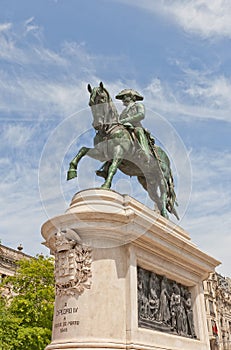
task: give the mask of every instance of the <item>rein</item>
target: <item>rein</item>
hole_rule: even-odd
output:
[[[113,123],[109,125],[107,123],[106,128],[104,124],[103,129],[106,135],[109,135],[114,132],[120,129],[121,129],[122,124],[118,123]]]

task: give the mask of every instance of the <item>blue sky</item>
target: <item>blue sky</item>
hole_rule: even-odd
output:
[[[144,123],[168,152],[174,171],[181,218],[180,225],[189,232],[193,241],[199,248],[223,262],[218,271],[231,277],[230,265],[231,225],[231,166],[230,142],[231,124],[231,52],[230,48],[231,30],[231,4],[229,0],[170,0],[154,1],[110,0],[85,1],[71,0],[20,0],[1,0],[0,5],[0,129],[1,204],[0,235],[2,243],[15,248],[21,242],[26,253],[49,253],[41,244],[40,226],[50,217],[62,213],[68,206],[74,191],[100,185],[102,181],[94,176],[94,170],[101,164],[92,160],[83,160],[80,166],[78,181],[65,182],[65,174],[69,161],[82,144],[91,146],[93,134],[91,127],[92,119],[88,104],[87,82],[95,86],[102,80],[113,97],[123,88],[132,87],[144,95],[147,114]],[[133,178],[130,183],[125,176],[118,174],[112,188],[127,193],[151,205]]]

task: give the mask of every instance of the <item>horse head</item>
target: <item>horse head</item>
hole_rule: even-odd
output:
[[[89,83],[87,87],[90,94],[89,105],[91,108],[93,116],[93,127],[97,130],[103,129],[106,125],[110,125],[113,122],[118,121],[118,115],[108,91],[107,91],[102,82],[101,81],[98,87],[95,87],[93,89]]]

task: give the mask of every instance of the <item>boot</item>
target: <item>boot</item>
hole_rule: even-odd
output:
[[[109,166],[111,165],[111,161],[108,161],[104,163],[102,167],[98,170],[96,171],[96,175],[100,177],[103,177],[106,181],[106,179],[108,175]]]

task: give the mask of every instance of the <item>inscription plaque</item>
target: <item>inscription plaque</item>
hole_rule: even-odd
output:
[[[70,328],[70,327],[77,326],[78,326],[80,322],[77,318],[78,312],[78,307],[68,307],[68,305],[66,302],[63,307],[59,309],[57,309],[55,314],[56,318],[56,321],[54,325],[54,329],[58,330],[60,334],[61,333],[67,333]]]

